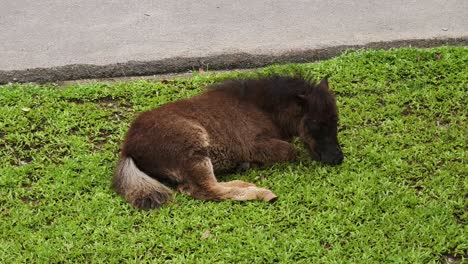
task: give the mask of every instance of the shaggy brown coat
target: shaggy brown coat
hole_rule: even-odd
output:
[[[273,201],[278,198],[272,191],[242,181],[218,182],[214,174],[251,163],[266,164],[296,160],[296,150],[290,142],[296,136],[300,137],[314,157],[326,163],[333,164],[341,163],[343,156],[337,140],[337,124],[338,114],[334,97],[328,88],[328,83],[326,79],[315,85],[301,78],[273,76],[274,77],[248,80],[229,80],[209,88],[206,92],[194,97],[167,104],[141,114],[132,124],[124,141],[120,160],[113,179],[113,188],[137,208],[148,209],[160,206],[171,198],[172,192],[168,186],[173,186],[197,199],[212,200],[255,200]]]

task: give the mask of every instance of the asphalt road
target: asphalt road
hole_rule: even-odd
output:
[[[282,0],[275,1],[245,0],[201,0],[197,1],[179,0],[100,1],[90,0],[0,0],[0,83],[13,80],[26,81],[41,81],[95,77],[110,77],[122,75],[138,75],[185,70],[204,64],[211,64],[214,68],[253,67],[273,62],[290,61],[307,61],[329,57],[335,55],[345,48],[353,45],[376,47],[399,46],[430,46],[443,44],[458,45],[468,45],[468,0],[462,0],[363,0],[333,1],[314,0],[306,1]]]

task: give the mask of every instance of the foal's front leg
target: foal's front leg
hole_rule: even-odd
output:
[[[280,162],[293,161],[297,159],[297,152],[295,148],[291,143],[281,140],[271,138],[273,139],[264,139],[260,141],[255,142],[253,146],[253,150],[251,152],[251,161],[255,163],[268,164]]]

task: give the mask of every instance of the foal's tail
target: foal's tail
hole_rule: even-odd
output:
[[[132,158],[122,156],[113,177],[113,188],[120,194],[130,203],[134,206],[140,209],[150,209],[159,207],[166,202],[172,199],[172,191],[167,187],[155,179],[142,172],[135,164]]]

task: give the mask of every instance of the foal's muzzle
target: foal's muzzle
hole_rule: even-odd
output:
[[[340,147],[336,146],[332,148],[322,152],[320,151],[317,152],[318,157],[321,162],[329,165],[338,165],[342,163],[344,158],[344,156]]]

